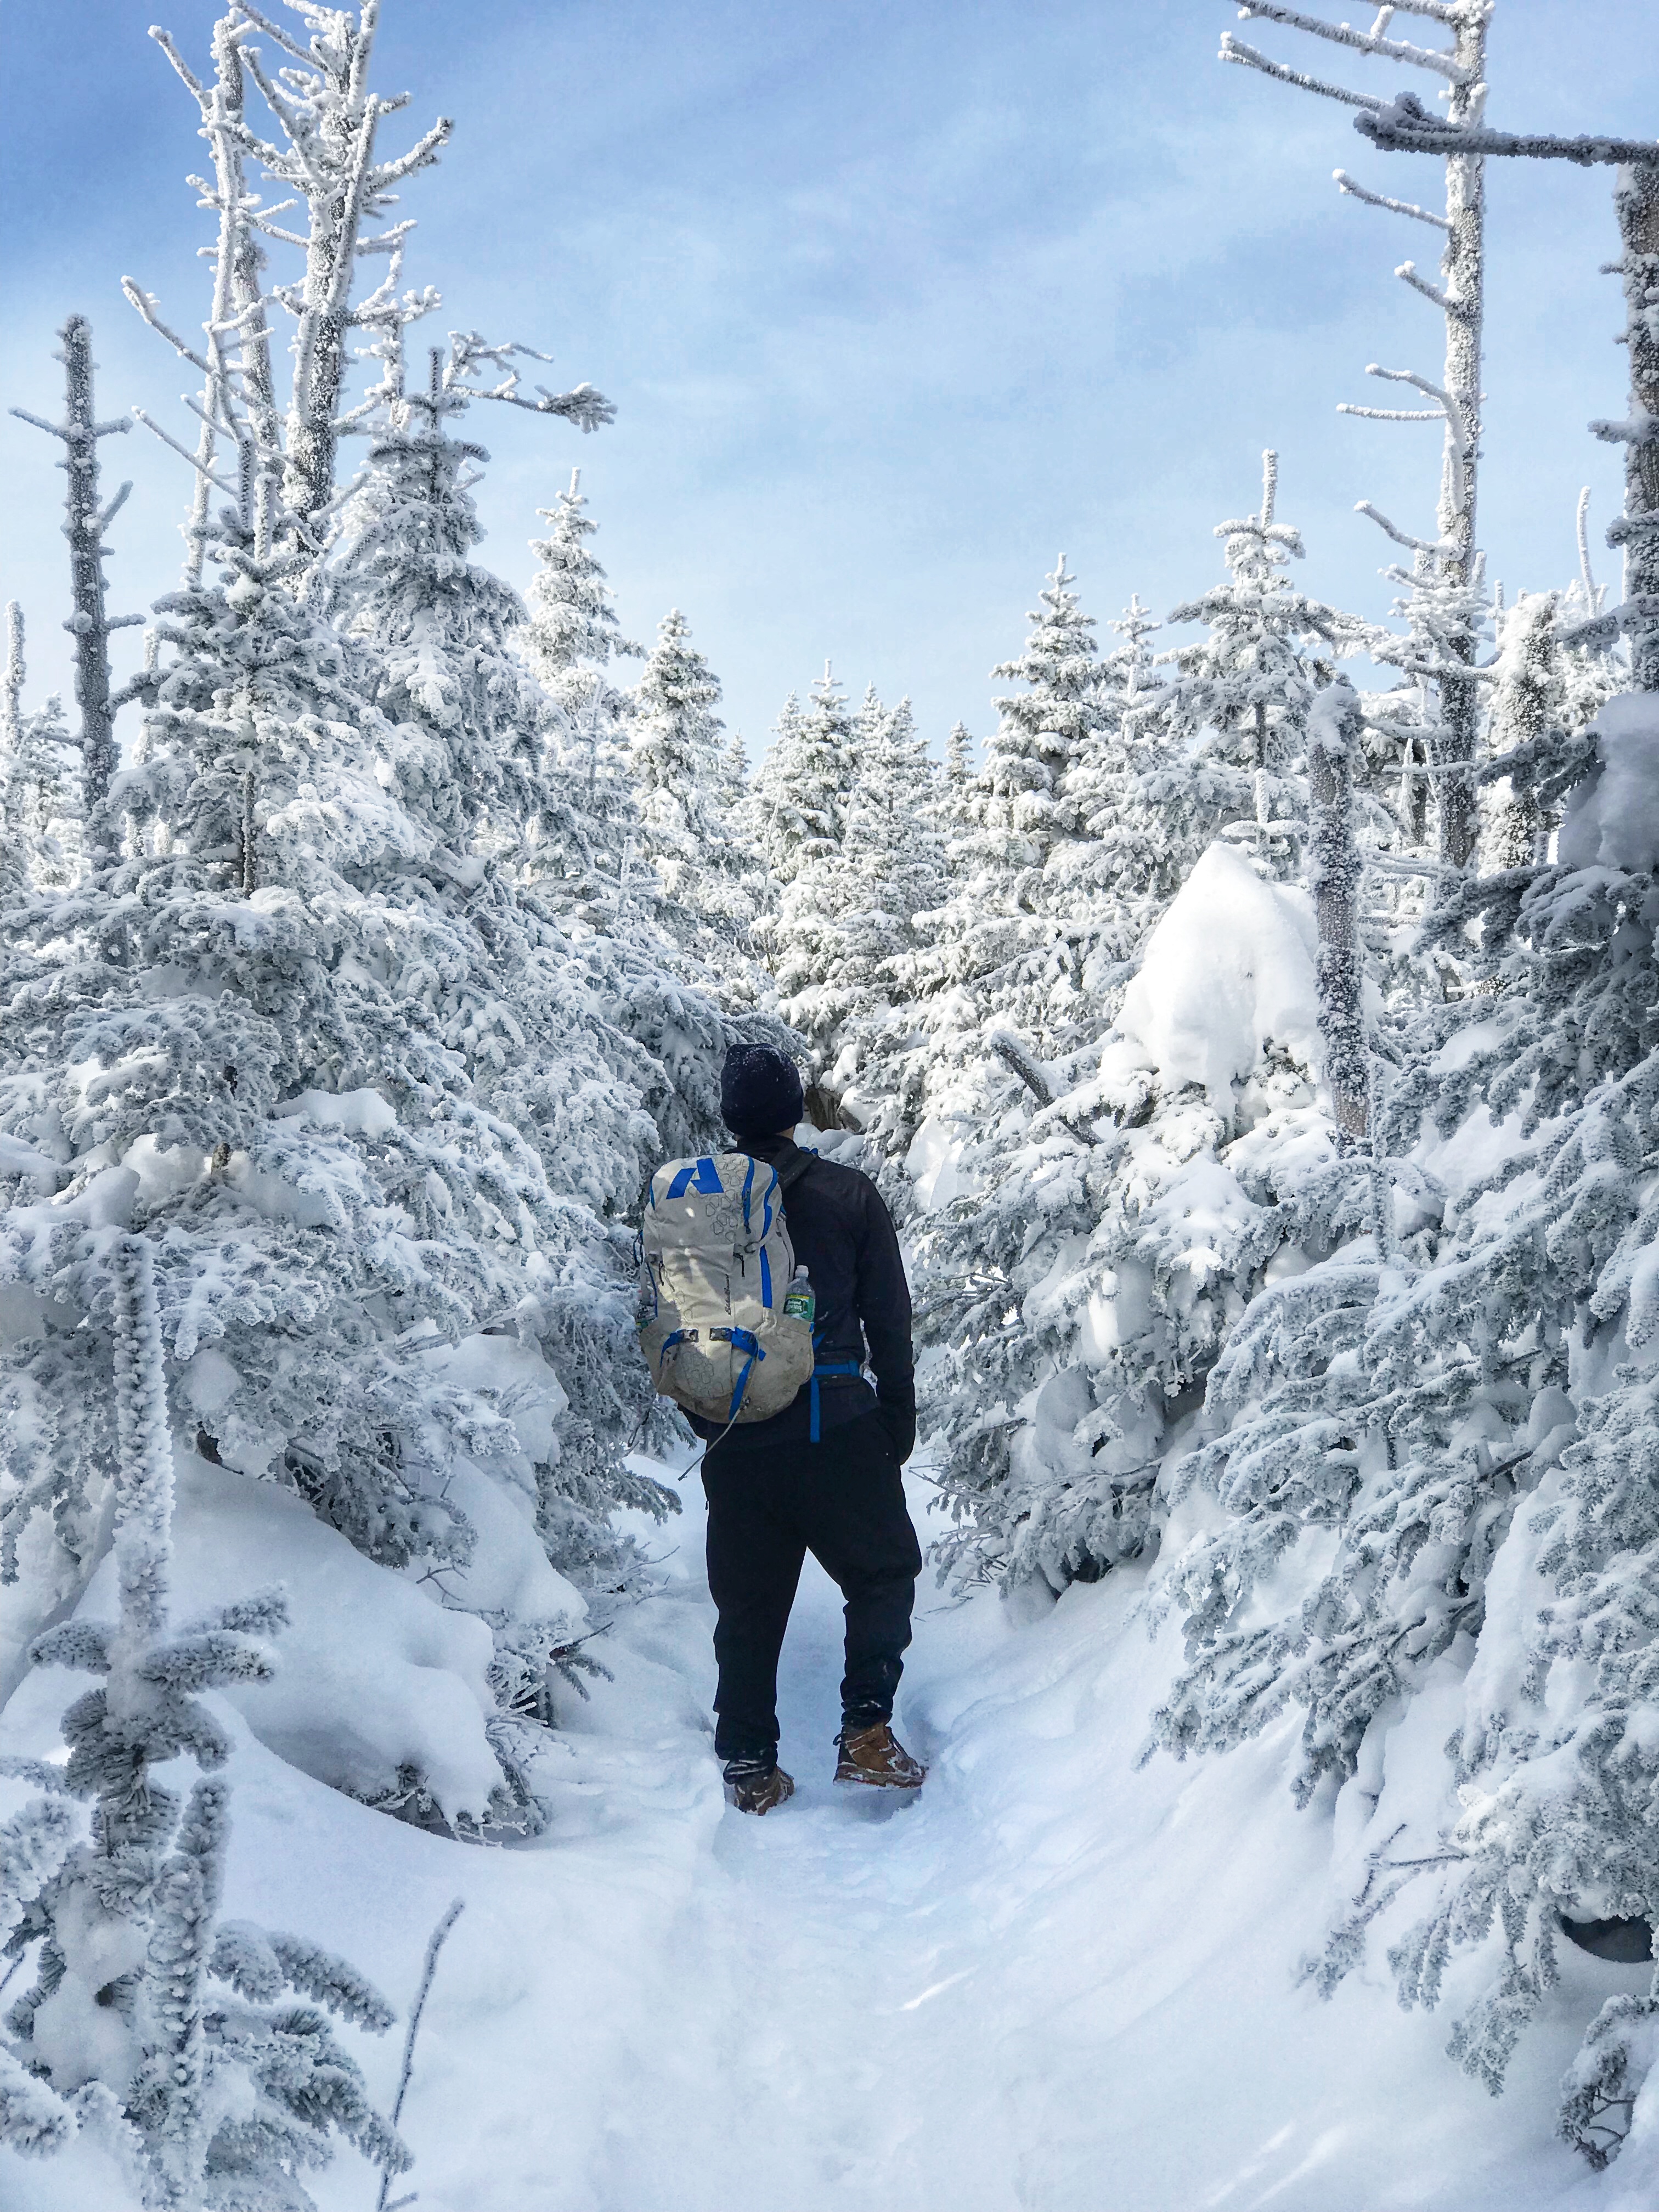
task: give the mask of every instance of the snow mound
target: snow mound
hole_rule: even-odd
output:
[[[369,1087],[335,1095],[311,1088],[276,1108],[278,1117],[296,1119],[319,1130],[337,1130],[377,1140],[398,1125],[397,1113],[378,1091]]]
[[[1646,692],[1615,696],[1602,706],[1592,726],[1597,739],[1598,766],[1570,795],[1558,841],[1558,860],[1564,867],[1580,868],[1599,866],[1633,871],[1650,870],[1659,864],[1659,696]]]
[[[1119,1026],[1123,1036],[1139,1046],[1172,1088],[1189,1082],[1201,1085],[1219,1113],[1231,1114],[1233,1083],[1245,1081],[1261,1064],[1270,1041],[1310,1070],[1321,1066],[1316,966],[1316,933],[1310,900],[1303,890],[1262,881],[1236,847],[1217,841],[1207,848],[1147,944],[1140,969],[1127,992]]]
[[[255,1736],[282,1759],[317,1780],[362,1798],[397,1788],[400,1768],[415,1767],[447,1820],[483,1817],[501,1771],[486,1736],[485,1718],[495,1707],[486,1673],[494,1650],[490,1630],[474,1615],[447,1610],[403,1577],[365,1559],[297,1498],[273,1484],[178,1453],[172,1604],[179,1623],[279,1582],[287,1591],[290,1624],[275,1640],[276,1676],[270,1682],[234,1685],[219,1693],[240,1711]],[[62,1712],[86,1686],[84,1678],[55,1668],[34,1668],[5,1709],[8,1738],[51,1742]],[[116,1613],[115,1560],[106,1557],[76,1609],[79,1619],[112,1620]]]

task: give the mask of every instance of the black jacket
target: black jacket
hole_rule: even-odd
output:
[[[819,1363],[866,1362],[874,1374],[876,1403],[897,1459],[907,1459],[915,1442],[915,1407],[910,1299],[894,1224],[875,1186],[862,1171],[810,1155],[811,1163],[785,1194],[785,1218],[797,1262],[806,1266],[816,1301],[814,1331]],[[732,1427],[720,1451],[758,1449],[780,1442],[799,1443],[809,1436],[811,1389],[805,1385],[787,1407],[767,1420]],[[854,1419],[872,1408],[869,1385],[857,1376],[820,1379],[820,1432]],[[802,1153],[788,1136],[770,1136],[734,1146],[782,1171]],[[719,1436],[721,1426],[691,1416],[693,1427],[705,1438]]]

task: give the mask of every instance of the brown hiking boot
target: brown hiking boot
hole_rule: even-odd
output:
[[[749,1758],[728,1761],[722,1772],[729,1800],[738,1811],[762,1815],[793,1796],[793,1779],[777,1765]]]
[[[895,1738],[887,1722],[878,1722],[860,1729],[844,1728],[839,1738],[840,1755],[835,1778],[836,1782],[908,1790],[921,1788],[927,1770],[908,1753]]]

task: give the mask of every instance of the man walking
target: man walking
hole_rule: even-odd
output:
[[[802,1085],[795,1066],[769,1046],[735,1045],[722,1066],[722,1114],[739,1147],[779,1171],[790,1242],[815,1293],[816,1373],[781,1413],[728,1431],[693,1416],[694,1428],[715,1442],[704,1457],[709,1586],[717,1610],[716,1750],[732,1803],[762,1815],[793,1794],[793,1781],[777,1764],[776,1680],[780,1650],[806,1551],[811,1551],[845,1596],[846,1650],[837,1782],[906,1790],[921,1787],[926,1771],[895,1740],[890,1726],[910,1622],[921,1549],[904,1502],[900,1468],[915,1445],[915,1407],[909,1297],[893,1223],[873,1183],[860,1171],[800,1151],[791,1134],[805,1112]],[[860,1373],[866,1359],[875,1378],[874,1395]]]

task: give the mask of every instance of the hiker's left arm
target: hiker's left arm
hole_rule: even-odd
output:
[[[915,1446],[916,1423],[911,1301],[896,1234],[889,1212],[872,1183],[867,1188],[864,1230],[858,1263],[857,1302],[876,1382],[878,1411],[896,1456],[902,1465]]]

